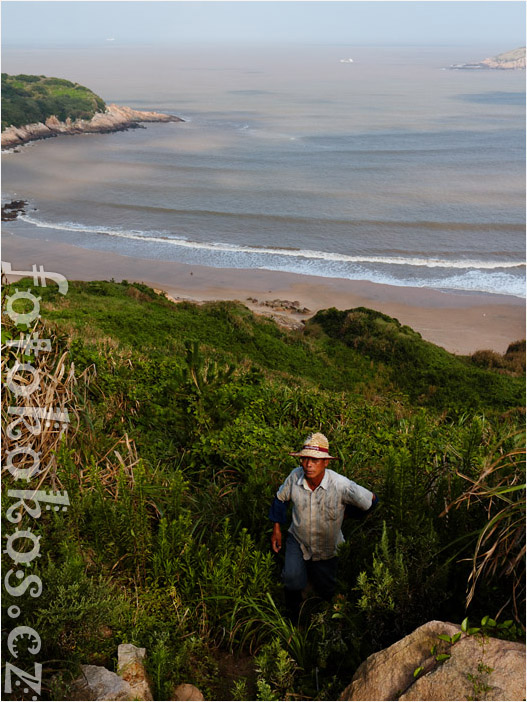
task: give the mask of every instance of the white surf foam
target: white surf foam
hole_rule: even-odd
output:
[[[466,270],[470,269],[485,270],[522,268],[525,263],[510,261],[490,261],[463,259],[452,260],[430,257],[402,256],[398,257],[388,256],[353,255],[305,249],[287,249],[268,247],[256,247],[217,242],[199,242],[180,237],[169,231],[124,230],[112,227],[100,227],[71,222],[53,223],[44,221],[28,215],[21,215],[19,219],[36,227],[76,232],[84,232],[92,234],[99,234],[152,243],[157,242],[189,249],[264,256],[296,258],[340,263],[389,265]]]

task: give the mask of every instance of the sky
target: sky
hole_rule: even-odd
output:
[[[164,45],[178,43],[262,43],[366,45],[471,46],[490,44],[503,47],[503,51],[525,45],[526,3],[520,0],[444,0],[386,1],[380,0],[256,1],[142,0],[38,1],[28,0],[1,0],[2,47],[43,47],[153,44]]]

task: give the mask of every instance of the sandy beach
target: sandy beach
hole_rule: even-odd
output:
[[[277,316],[287,323],[308,318],[318,310],[333,307],[343,309],[364,306],[386,313],[419,332],[423,338],[457,354],[470,354],[479,349],[491,349],[503,354],[511,342],[525,338],[525,300],[510,296],[463,293],[375,284],[367,281],[355,281],[258,270],[223,269],[136,258],[88,250],[70,245],[29,239],[4,230],[2,260],[10,262],[13,270],[31,270],[32,264],[44,265],[46,269],[62,273],[70,280],[125,280],[140,282],[164,291],[173,298],[197,301],[224,300],[239,300],[258,313]],[[310,312],[301,314],[285,311],[274,312],[262,303],[276,299],[293,301]]]

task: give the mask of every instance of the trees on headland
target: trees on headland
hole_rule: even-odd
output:
[[[104,100],[87,88],[64,79],[42,76],[21,74],[13,76],[2,72],[2,130],[10,126],[18,127],[33,123],[44,122],[49,117],[54,116],[64,122],[67,118],[76,119],[91,119],[96,112],[104,112],[106,108]]]

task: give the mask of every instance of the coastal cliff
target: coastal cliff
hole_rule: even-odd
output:
[[[162,113],[134,110],[129,107],[112,104],[107,107],[105,112],[98,112],[90,119],[80,119],[72,120],[71,118],[61,121],[54,115],[48,117],[45,121],[17,127],[11,126],[4,130],[1,135],[1,145],[2,149],[12,148],[31,141],[63,135],[69,135],[87,133],[107,133],[121,131],[136,127],[142,122],[183,122],[182,118]]]
[[[454,64],[449,67],[452,69],[494,69],[501,70],[526,69],[526,47],[522,47],[498,55],[494,57],[487,58],[479,62],[475,63]]]
[[[487,58],[481,62],[481,66],[496,69],[526,69],[526,48],[524,47],[507,52],[501,54],[495,57]]]

